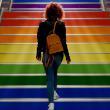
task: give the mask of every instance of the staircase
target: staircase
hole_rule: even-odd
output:
[[[92,10],[101,10],[101,7],[100,0],[88,0],[90,1],[86,0],[73,0],[75,1],[71,0],[66,1],[68,0],[56,0],[57,2],[61,2],[62,6],[63,6],[65,11],[69,11],[72,10],[70,11],[77,10],[84,10],[82,11],[87,10],[85,11],[89,10],[87,11]],[[30,3],[30,0],[22,0],[22,4],[20,0],[14,0],[14,2],[12,6],[12,10],[16,11],[21,10],[28,11],[32,10],[30,11],[38,11],[38,10],[42,11],[44,10],[47,3],[53,0],[32,0]]]
[[[58,91],[61,98],[55,102],[55,110],[67,110],[71,108],[70,110],[110,110],[110,13],[102,11],[102,6],[100,1],[98,0],[55,0],[62,5],[65,12],[65,16],[64,20],[66,24],[67,34],[67,42],[72,61],[72,63],[68,65],[64,64],[66,63],[65,57],[59,70],[58,79]],[[2,18],[0,25],[0,110],[47,110],[48,102],[47,97],[46,82],[46,78],[44,70],[41,62],[36,61],[35,57],[36,53],[36,35],[39,23],[43,20],[45,20],[43,16],[45,5],[51,1],[49,0],[13,0],[11,12],[4,12]]]

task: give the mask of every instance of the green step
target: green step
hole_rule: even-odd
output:
[[[68,65],[66,64],[62,64],[60,67],[58,72],[61,73],[88,73],[86,74],[91,73],[108,73],[109,75],[110,71],[110,64],[72,64]],[[42,65],[41,64],[37,65],[39,64],[29,64],[31,65],[21,64],[16,65],[14,64],[0,64],[0,74],[6,73],[9,74],[7,73],[11,74],[18,73],[22,74],[23,72],[23,74],[27,73],[25,74],[32,73],[36,73],[34,74],[39,73],[44,73],[44,69]]]
[[[110,76],[59,76],[58,79],[58,84],[61,85],[110,85]],[[46,76],[0,76],[0,85],[45,85],[46,83]]]

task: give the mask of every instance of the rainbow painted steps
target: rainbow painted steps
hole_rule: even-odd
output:
[[[12,5],[12,9],[15,8],[20,9],[20,8],[25,10],[30,8],[30,10],[34,9],[35,11],[35,8],[39,9],[37,8],[44,10],[46,6],[46,4],[37,4],[33,3],[35,4],[14,4]],[[65,8],[101,8],[101,5],[99,4],[61,4],[65,11]]]
[[[105,26],[101,27],[74,27],[70,26],[72,27],[67,27],[66,32],[67,30],[67,35],[78,35],[76,34],[83,35],[81,34],[88,35],[93,35],[91,34],[96,35],[100,35],[98,34],[103,35],[110,35],[110,30],[109,32],[110,28],[110,27],[103,27]],[[26,26],[28,27],[0,27],[0,33],[1,35],[5,34],[3,35],[14,34],[12,35],[16,34],[14,35],[18,34],[19,36],[19,34],[23,35],[21,34],[25,35],[29,35],[27,34],[32,35],[36,35],[37,33],[38,27],[30,27]]]
[[[99,110],[97,109],[102,110],[109,110],[110,108],[110,103],[108,102],[103,101],[99,102],[95,101],[91,102],[93,101],[89,102],[88,101],[80,102],[74,102],[76,101],[72,102],[68,102],[64,101],[66,102],[56,102],[55,105],[55,109],[58,110],[67,110],[69,106],[70,108],[71,106],[71,110],[83,110],[81,109],[86,110],[97,110],[95,109]],[[30,110],[37,110],[35,109],[39,110],[37,109],[42,110],[47,110],[48,108],[47,109],[48,103],[46,102],[42,102],[33,101],[29,102],[7,102],[9,103],[4,102],[0,102],[0,110],[25,110],[23,109]],[[29,100],[31,100],[30,98]]]
[[[109,13],[105,12],[78,12],[80,13],[74,12],[66,12],[66,17],[70,16],[68,17],[70,18],[65,18],[64,21],[66,22],[67,34],[67,40],[70,53],[72,59],[72,63],[109,63],[110,61],[109,48],[110,34]],[[1,24],[0,31],[0,37],[4,39],[0,39],[1,44],[0,46],[1,50],[0,59],[0,63],[40,63],[35,60],[36,45],[35,47],[37,30],[40,20],[40,19],[43,15],[43,12],[35,12],[30,13],[24,12],[12,12],[11,14],[6,12],[3,16],[3,20]],[[75,19],[73,19],[73,16],[75,16]],[[65,58],[64,61],[65,63]]]
[[[31,0],[13,0],[14,3],[18,3],[22,2],[26,3],[31,2],[31,3],[38,2],[42,2],[40,3],[47,2],[51,2],[51,0],[36,0],[38,1],[34,0],[29,1]],[[101,1],[99,0],[88,0],[90,1],[86,0],[74,0],[74,2],[80,2],[78,3],[83,2],[89,2],[87,3],[91,2],[89,3],[93,2],[98,3]],[[73,2],[73,0],[56,0],[56,2],[64,2],[68,3],[69,2]]]
[[[86,0],[74,0],[76,1],[70,0],[64,0],[62,1],[56,0],[56,2],[60,2],[59,3],[63,5],[61,6],[65,9],[64,10],[86,10],[86,11],[93,10],[102,10],[102,8],[101,4],[99,0],[90,0],[89,2]],[[50,2],[49,0],[41,1],[43,0],[37,0],[39,1],[32,0],[31,2],[27,0],[23,0],[23,1],[14,0],[14,3],[12,5],[12,10],[15,11],[19,10],[24,11],[28,11],[32,10],[30,11],[34,10],[32,11],[41,10],[39,11],[43,10],[44,10],[44,9],[46,5],[46,4]]]
[[[68,74],[70,73],[77,74],[75,73],[79,74],[77,73],[82,74],[88,74],[86,75],[94,73],[99,74],[109,74],[110,72],[110,64],[74,64],[72,65],[62,64],[59,69],[58,73],[65,73],[63,74],[67,73],[65,74],[69,73]],[[38,73],[43,74],[45,73],[44,70],[43,66],[40,64],[29,64],[31,65],[27,64],[23,64],[19,65],[21,64],[16,65],[14,64],[0,64],[0,74],[18,74],[16,73],[21,74],[28,74],[26,75],[33,73],[31,74],[36,74]]]
[[[66,11],[65,14],[65,18],[92,18],[90,19],[95,18],[110,18],[109,12],[105,12],[99,11],[101,12],[94,12],[96,11],[92,12],[78,12]],[[44,18],[43,14],[44,16],[44,12],[38,12],[40,11],[32,12],[22,12],[18,11],[16,12],[12,11],[14,12],[9,13],[11,12],[4,12],[2,18],[6,19],[7,18],[23,18],[21,19],[26,18]]]
[[[70,43],[102,43],[103,45],[103,42],[109,43],[110,41],[110,35],[102,35],[98,34],[100,35],[69,35],[71,36],[67,35],[67,42]],[[36,35],[16,35],[10,34],[12,35],[0,35],[0,43],[2,44],[9,43],[13,43],[11,44],[18,43],[36,43],[37,42]],[[0,47],[1,46],[3,45],[0,45]]]
[[[73,54],[75,53],[71,54],[73,53],[70,54],[71,58],[72,64],[81,64],[79,63],[88,64],[88,63],[91,64],[89,63],[94,64],[101,64],[99,63],[103,64],[104,63],[109,64],[110,62],[110,54],[101,53],[99,54],[86,53],[80,54],[81,53]],[[37,62],[35,56],[37,55],[35,54],[30,54],[26,53],[25,55],[25,53],[21,54],[17,53],[16,55],[16,53],[6,54],[2,53],[4,54],[0,54],[0,64],[5,64],[9,63],[7,64],[13,64],[15,63],[20,64],[18,63],[23,64],[21,63],[26,64],[39,64],[38,60]],[[66,63],[66,60],[64,56],[63,63]],[[40,63],[41,65],[41,62]]]
[[[72,20],[64,20],[66,25],[69,26],[92,26],[96,25],[101,26],[110,26],[110,20],[108,19],[109,20],[102,19],[96,20],[98,19],[85,19],[87,20],[83,19],[85,20],[78,19],[74,19]],[[4,20],[4,18],[0,24],[0,26],[38,26],[41,21],[39,20],[33,20],[35,19],[27,20],[29,19],[21,20],[23,19],[19,20],[15,20],[17,19],[11,20],[13,19],[9,20]]]
[[[59,67],[58,84],[61,85],[90,85],[96,85],[105,86],[110,85],[110,74],[109,76],[110,70],[110,64],[104,64],[106,65],[98,64],[85,64],[87,65],[81,64],[76,64],[72,65],[61,65],[60,69]],[[46,83],[46,79],[43,67],[42,65],[16,65],[12,64],[14,65],[0,65],[0,71],[1,69],[0,76],[0,83],[1,87],[3,85],[17,85],[15,86],[24,85],[45,85]],[[71,74],[71,75],[68,74],[72,73]],[[63,76],[62,74],[63,72]]]
[[[110,97],[110,88],[77,88],[73,87],[75,88],[58,88],[58,93],[59,93],[61,98],[106,98]],[[48,97],[47,92],[47,91],[46,87],[42,88],[38,88],[32,87],[34,88],[0,88],[0,92],[1,92],[0,98],[46,98]]]
[[[58,85],[81,85],[79,86],[83,85],[81,86],[86,85],[90,85],[88,86],[92,85],[96,86],[95,85],[105,86],[105,85],[107,86],[108,85],[109,87],[110,83],[110,76],[104,76],[106,75],[98,76],[90,76],[86,75],[88,76],[59,76],[58,79]],[[3,85],[6,86],[11,85],[15,86],[14,85],[16,86],[19,85],[17,86],[22,85],[24,86],[29,85],[46,85],[46,80],[47,80],[45,76],[10,76],[6,75],[8,76],[0,76],[0,85],[3,86]]]
[[[110,86],[109,88],[110,82],[110,57],[109,52],[110,35],[109,31],[110,21],[108,12],[71,12],[75,10],[83,10],[90,11],[97,10],[102,10],[101,4],[99,0],[74,0],[74,4],[72,0],[62,0],[62,3],[64,10],[73,10],[71,11],[66,11],[66,18],[63,20],[66,22],[67,34],[67,41],[69,49],[71,54],[72,60],[72,64],[68,65],[62,64],[60,68],[59,67],[58,82],[59,86],[64,86],[65,84],[66,88],[60,88],[58,89],[61,96],[61,98],[59,101],[55,102],[55,106],[56,110],[67,110],[69,106],[72,110],[110,110]],[[36,11],[37,10],[42,10],[45,5],[51,0],[30,0],[13,0],[14,2],[12,5],[12,10],[17,12],[5,12],[0,26],[0,71],[0,110],[25,110],[23,109],[32,110],[47,110],[48,102],[47,98],[46,89],[41,87],[46,86],[46,79],[43,67],[41,64],[35,64],[40,62],[37,62],[35,58],[36,42],[36,35],[38,26],[40,21],[45,19],[43,15],[44,11]],[[99,63],[97,64],[89,64],[91,63]],[[66,87],[71,86],[71,89]],[[81,64],[74,64],[76,63],[83,63]],[[57,0],[60,4],[61,1]],[[31,12],[31,10],[35,11],[36,12]],[[65,58],[64,60],[63,64],[65,62]],[[25,65],[22,63],[26,63]]]
[[[90,54],[95,53],[109,53],[110,51],[109,44],[105,43],[101,44],[102,43],[97,44],[91,43],[92,44],[86,43],[88,44],[68,44],[69,51],[70,53],[74,53],[74,54],[79,52],[80,53],[92,53]],[[0,48],[0,53],[8,53],[6,54],[11,53],[18,53],[18,54],[22,53],[20,54],[24,53],[31,54],[35,54],[36,52],[36,48],[37,48],[35,44],[31,45],[27,44],[28,45],[24,44],[19,45],[17,44],[9,44],[11,45],[6,44],[8,45],[2,44],[0,46],[1,50]]]

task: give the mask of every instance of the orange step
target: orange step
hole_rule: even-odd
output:
[[[110,27],[68,27],[66,28],[67,30],[66,29],[67,34],[110,34]],[[0,34],[35,34],[36,36],[38,28],[39,27],[13,27],[15,26],[11,27],[5,27],[7,26],[3,27],[0,27]]]
[[[67,36],[67,42],[74,43],[78,43],[78,42],[80,43],[83,42],[81,43],[86,42],[91,42],[89,43],[94,42],[110,42],[110,36]],[[0,36],[0,43],[36,43],[37,41],[37,40],[36,36]]]
[[[109,12],[65,12],[65,18],[110,18],[110,16]],[[43,18],[44,16],[44,12],[4,12],[3,14],[3,18]]]
[[[78,28],[74,27],[68,27],[67,30],[67,34],[110,34],[110,27],[76,27]]]
[[[110,26],[110,20],[101,20],[103,19],[95,20],[97,19],[89,20],[84,20],[76,19],[74,20],[65,20],[65,24],[68,26],[98,26],[96,25],[101,26]],[[41,21],[42,20],[2,20],[2,23],[1,21],[0,26],[38,26]]]
[[[0,36],[0,43],[33,43],[37,42],[36,37],[37,36],[24,36],[20,35],[22,36]]]
[[[71,42],[77,43],[81,43],[86,42],[84,43],[88,42],[86,43],[99,42],[97,43],[104,42],[110,42],[110,36],[67,36],[67,42],[73,43]]]

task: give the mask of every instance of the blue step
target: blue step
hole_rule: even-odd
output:
[[[72,110],[110,110],[110,102],[59,102],[55,103],[55,110],[69,110],[67,109]],[[0,102],[0,110],[47,110],[48,104],[47,102],[37,103],[39,102]]]
[[[57,2],[89,2],[87,3],[92,2],[100,2],[100,0],[54,0]],[[16,2],[51,2],[53,0],[13,0],[14,4]]]
[[[92,98],[110,98],[110,88],[60,88],[59,87],[58,92],[61,98],[89,98],[87,97]],[[7,88],[3,89],[0,89],[0,98],[47,98],[47,89],[45,88]]]

